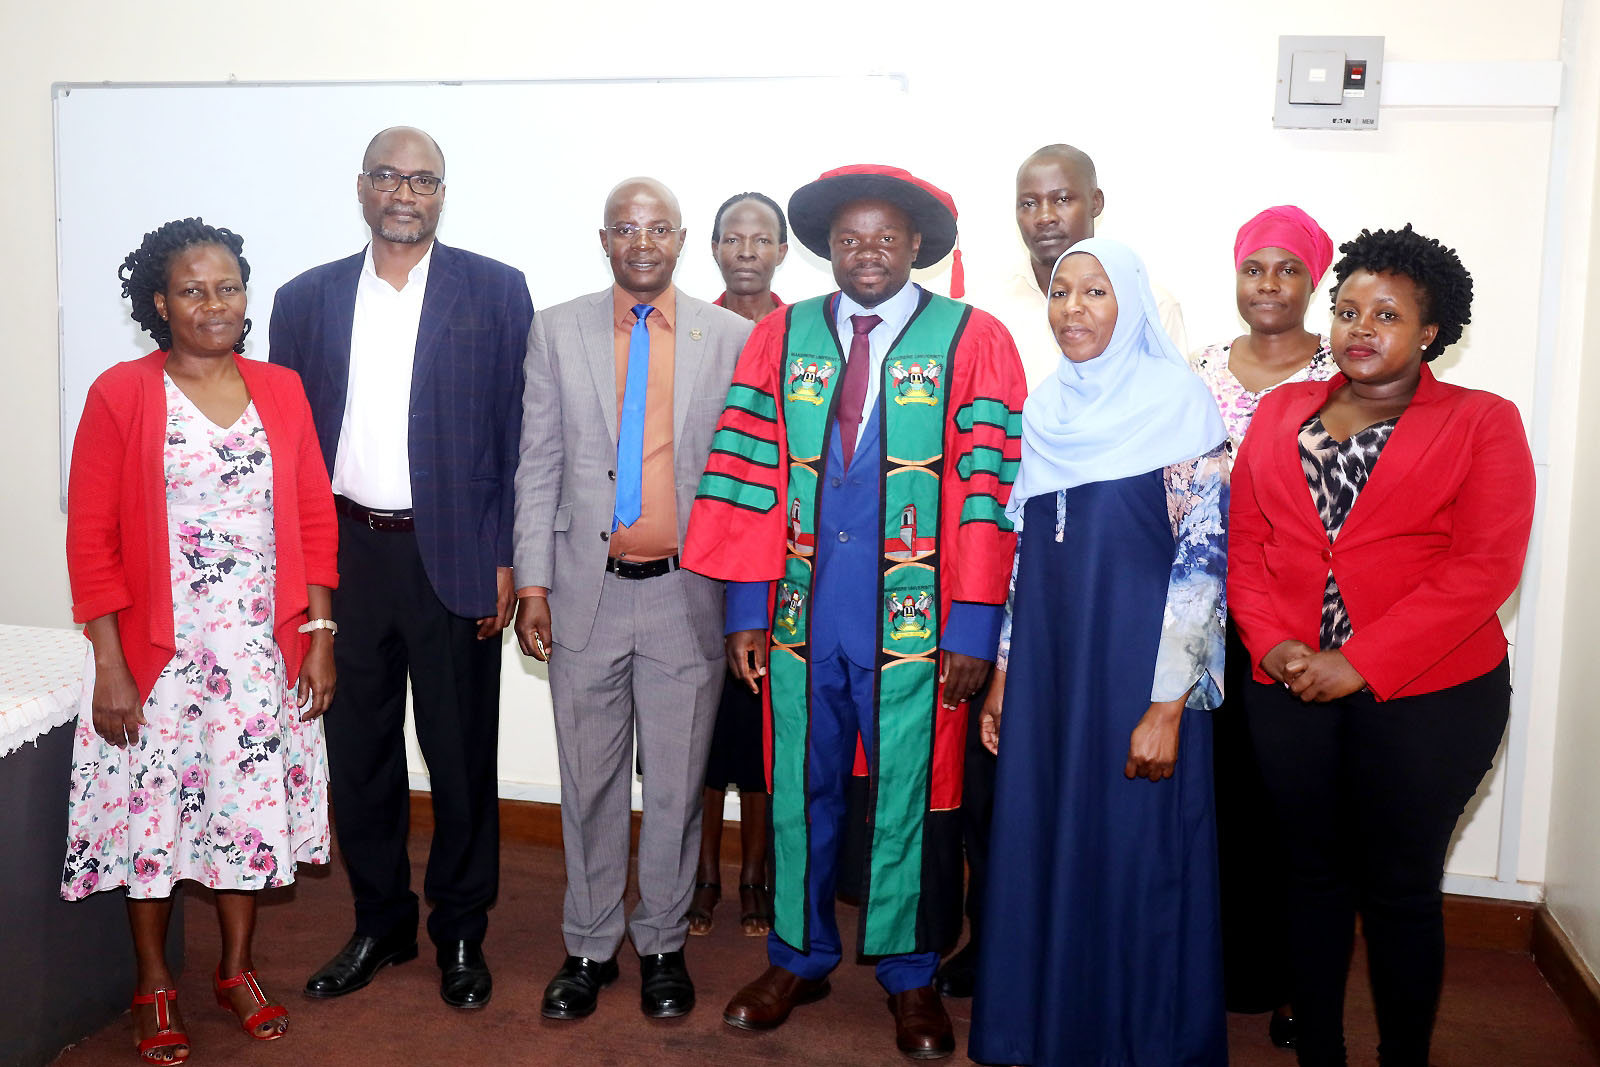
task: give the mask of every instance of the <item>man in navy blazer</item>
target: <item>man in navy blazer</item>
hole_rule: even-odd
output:
[[[270,360],[298,370],[306,389],[340,515],[340,590],[334,601],[338,690],[326,721],[334,821],[355,897],[356,926],[350,941],[305,985],[308,996],[335,997],[366,986],[383,965],[417,956],[418,898],[411,888],[406,847],[409,788],[403,732],[408,672],[418,739],[430,773],[435,829],[423,888],[432,905],[428,928],[442,973],[441,997],[455,1007],[485,1005],[493,988],[481,946],[498,880],[497,749],[501,633],[514,606],[512,572],[513,493],[521,424],[522,358],[534,311],[523,274],[497,261],[446,246],[433,239],[445,197],[443,154],[430,136],[401,126],[379,133],[368,146],[356,190],[372,239],[365,252],[309,270],[277,291],[270,328]]]

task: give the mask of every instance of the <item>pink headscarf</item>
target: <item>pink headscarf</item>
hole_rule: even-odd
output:
[[[1239,229],[1234,248],[1236,270],[1251,255],[1262,248],[1271,247],[1282,248],[1300,259],[1310,271],[1314,284],[1320,281],[1332,262],[1333,246],[1331,239],[1315,220],[1300,208],[1290,205],[1269,207],[1252,218]]]

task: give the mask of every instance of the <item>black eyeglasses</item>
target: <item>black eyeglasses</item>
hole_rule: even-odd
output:
[[[663,224],[658,224],[642,227],[629,223],[608,224],[605,228],[609,231],[625,241],[631,241],[642,233],[652,240],[659,240],[681,231],[681,227],[676,228]]]
[[[388,169],[362,172],[368,179],[373,189],[380,192],[395,192],[401,183],[405,182],[414,194],[421,196],[433,196],[445,185],[442,178],[428,174],[404,174]]]

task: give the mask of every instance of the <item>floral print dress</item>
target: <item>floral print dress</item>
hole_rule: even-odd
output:
[[[220,889],[255,890],[293,882],[295,862],[325,863],[329,858],[326,758],[321,720],[303,723],[274,633],[275,555],[270,447],[253,401],[231,427],[216,428],[165,375],[167,415],[164,463],[177,653],[160,675],[143,709],[147,723],[134,746],[114,748],[96,733],[92,725],[93,659],[89,657],[76,732],[69,806],[69,837],[61,895],[70,900],[122,885],[137,899],[167,897],[182,878]]]
[[[1328,336],[1319,336],[1318,347],[1309,364],[1282,381],[1258,392],[1250,392],[1234,375],[1229,364],[1231,343],[1207,346],[1189,357],[1190,367],[1206,384],[1214,396],[1228,433],[1227,449],[1230,460],[1235,456],[1257,408],[1264,397],[1281,385],[1309,381],[1326,381],[1337,372]]]

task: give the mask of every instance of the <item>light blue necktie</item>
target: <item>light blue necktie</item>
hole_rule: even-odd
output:
[[[617,489],[613,529],[634,524],[639,519],[642,509],[642,454],[649,367],[650,343],[646,317],[655,309],[651,305],[639,304],[631,308],[637,319],[629,339],[628,366],[622,409],[620,414],[617,457]]]

